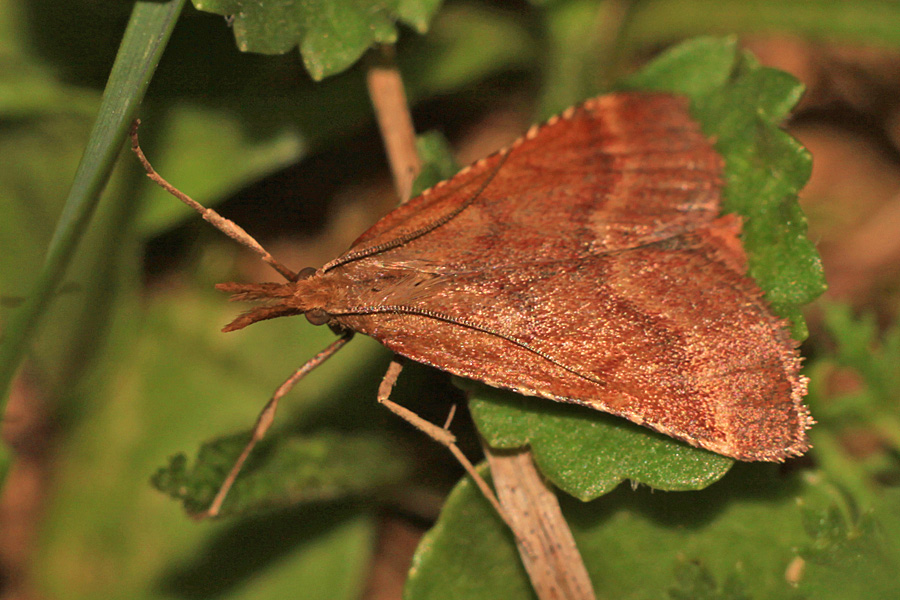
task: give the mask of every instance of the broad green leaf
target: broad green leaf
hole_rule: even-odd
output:
[[[748,598],[820,600],[859,597],[843,594],[857,584],[830,577],[833,588],[818,596],[802,596],[786,579],[785,572],[813,541],[807,526],[808,515],[829,509],[839,492],[820,476],[805,473],[779,477],[777,467],[737,466],[716,486],[686,495],[623,487],[597,501],[585,504],[561,496],[562,508],[590,574],[598,598],[714,598],[718,600]],[[452,492],[435,527],[426,535],[416,554],[405,593],[406,600],[427,600],[446,598],[525,600],[535,597],[519,560],[509,532],[468,478]],[[882,581],[893,572],[881,572]]]
[[[592,500],[609,492],[626,479],[658,489],[671,491],[701,489],[720,479],[732,465],[732,459],[676,442],[666,436],[648,430],[618,417],[581,407],[572,407],[536,398],[527,398],[472,382],[460,380],[460,385],[473,393],[470,403],[470,409],[488,443],[494,448],[517,448],[529,445],[539,470],[559,488],[584,501]]]
[[[222,508],[221,515],[240,514],[307,503],[372,497],[406,481],[412,471],[411,458],[382,435],[331,432],[297,436],[280,436],[276,443],[264,441],[257,447]],[[207,442],[201,447],[194,467],[188,470],[186,457],[181,453],[173,457],[168,467],[157,472],[153,479],[155,487],[182,501],[189,514],[199,514],[207,508],[250,436],[248,432]]]
[[[368,48],[378,43],[394,43],[398,37],[397,21],[402,21],[424,33],[440,4],[440,0],[314,0],[298,3],[291,0],[275,0],[265,3],[248,0],[193,0],[194,6],[200,10],[217,13],[230,17],[238,47],[243,51],[270,54],[285,53],[298,46],[306,68],[315,81],[339,73],[353,65]]]

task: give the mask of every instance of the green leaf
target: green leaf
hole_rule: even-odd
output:
[[[419,174],[413,184],[411,197],[415,197],[430,187],[453,176],[459,170],[459,166],[456,162],[449,143],[439,131],[430,131],[416,137],[416,144],[417,152],[422,163],[422,167]]]
[[[828,508],[838,491],[821,476],[798,474],[788,477],[779,476],[777,466],[760,467],[740,464],[716,486],[690,494],[662,493],[643,488],[633,490],[624,486],[594,503],[585,504],[561,496],[561,505],[587,567],[598,598],[713,598],[717,600],[753,598],[782,599],[814,598],[893,597],[841,595],[839,590],[826,595],[801,596],[785,577],[786,570],[811,542],[803,515]],[[405,595],[406,600],[428,600],[448,598],[520,600],[534,597],[526,575],[517,558],[511,534],[467,477],[453,490],[435,527],[424,538],[414,558]],[[882,578],[893,571],[881,571]]]
[[[372,497],[407,480],[412,470],[410,458],[383,436],[334,432],[299,436],[280,436],[276,444],[270,439],[258,445],[222,507],[221,515],[242,514],[305,503]],[[189,514],[199,514],[207,508],[251,435],[247,432],[214,440],[201,446],[194,468],[188,470],[185,455],[173,456],[168,467],[159,470],[153,479],[154,486],[173,497],[182,500]]]
[[[543,475],[564,491],[584,501],[592,500],[611,491],[625,479],[630,479],[634,485],[641,484],[668,491],[702,489],[721,478],[733,464],[733,459],[692,447],[614,416],[581,407],[573,407],[536,398],[524,397],[460,379],[458,385],[471,392],[470,409],[486,441],[494,448],[515,448],[530,446],[535,461]]]
[[[398,38],[397,21],[403,21],[424,33],[440,5],[440,0],[313,0],[298,3],[291,0],[274,0],[264,3],[248,0],[192,0],[197,9],[232,17],[232,25],[238,46],[241,51],[269,54],[285,53],[298,46],[306,68],[315,81],[339,73],[353,65],[368,48],[378,43],[394,43]]]
[[[686,94],[692,101],[692,112],[708,135],[715,138],[717,149],[725,160],[723,212],[736,213],[744,218],[742,241],[748,255],[749,273],[761,287],[775,312],[791,320],[795,339],[802,340],[808,333],[799,308],[824,292],[825,284],[820,259],[813,244],[806,236],[807,222],[797,203],[797,194],[809,178],[812,157],[801,145],[777,126],[802,94],[802,85],[790,76],[777,70],[761,67],[753,57],[737,50],[734,40],[702,38],[679,46],[660,56],[645,70],[628,79],[623,86],[628,89],[653,89]]]

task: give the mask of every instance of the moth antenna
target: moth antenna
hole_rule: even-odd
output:
[[[205,220],[229,237],[258,254],[262,260],[271,266],[289,281],[297,280],[297,274],[279,262],[242,228],[232,221],[221,216],[214,210],[203,206],[176,188],[157,173],[148,160],[139,145],[138,130],[140,123],[140,119],[135,119],[132,124],[130,132],[131,142],[131,148],[146,172],[148,178],[195,211]]]

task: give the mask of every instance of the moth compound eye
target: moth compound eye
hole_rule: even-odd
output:
[[[330,321],[331,317],[325,310],[321,309],[313,309],[304,313],[308,321],[312,324],[317,326],[325,324]]]
[[[316,269],[312,267],[306,267],[299,272],[297,276],[297,280],[302,280],[310,278],[315,275]]]

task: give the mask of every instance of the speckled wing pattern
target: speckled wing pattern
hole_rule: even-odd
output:
[[[756,284],[746,276],[737,217],[719,217],[722,161],[688,112],[687,100],[669,95],[616,94],[593,99],[530,131],[513,145],[475,164],[385,216],[327,269],[324,277],[339,280],[349,293],[325,308],[340,324],[371,336],[401,355],[491,385],[610,412],[699,446],[743,460],[780,460],[807,450],[806,430],[812,421],[801,401],[806,389],[798,355],[782,321],[771,314]],[[451,213],[451,219],[428,231],[428,225]],[[393,248],[392,241],[414,236]]]

